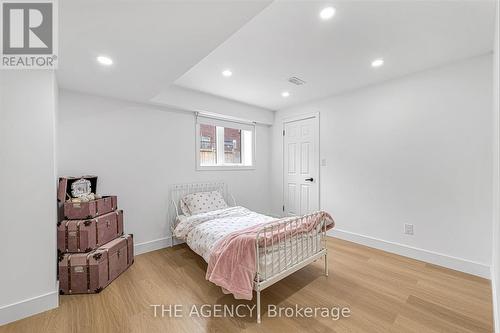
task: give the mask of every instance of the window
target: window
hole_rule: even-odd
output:
[[[201,136],[199,153],[200,155],[200,165],[217,165],[217,158],[216,135],[216,126],[204,124],[200,124],[200,136]]]
[[[248,169],[254,167],[254,150],[255,126],[251,124],[213,118],[198,115],[196,129],[196,139],[197,145],[196,150],[197,158],[197,167],[202,170],[209,169]]]

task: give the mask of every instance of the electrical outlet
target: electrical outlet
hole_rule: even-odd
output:
[[[409,224],[405,223],[404,226],[404,233],[408,235],[413,235],[414,233],[414,226],[413,224]]]
[[[327,166],[327,162],[326,158],[323,158],[321,161],[321,166]]]

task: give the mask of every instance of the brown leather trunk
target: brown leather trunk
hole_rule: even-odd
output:
[[[58,224],[57,239],[58,247],[58,251],[74,253],[83,252],[89,252],[114,239],[123,234],[123,210],[118,210],[92,219],[84,220],[64,220]]]
[[[133,234],[122,236],[105,244],[97,249],[88,253],[65,254],[60,257],[59,266],[59,285],[61,294],[75,294],[98,293],[104,289],[107,285],[125,271],[134,262],[133,243]]]
[[[99,199],[93,200],[86,202],[64,202],[63,209],[64,217],[67,219],[91,219],[95,217],[109,213],[117,209],[117,196],[106,196]]]

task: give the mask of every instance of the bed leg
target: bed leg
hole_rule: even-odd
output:
[[[261,324],[261,312],[260,295],[260,290],[258,290],[257,289],[256,294],[257,310],[256,308],[257,315],[257,323]]]
[[[329,274],[328,259],[328,255],[326,251],[324,258],[325,262],[325,276],[327,276],[327,278]]]

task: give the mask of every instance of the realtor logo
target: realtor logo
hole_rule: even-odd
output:
[[[57,30],[55,25],[56,21],[56,3],[52,0],[39,1],[33,0],[29,2],[25,2],[8,0],[1,0],[2,34],[1,67],[4,69],[28,69],[32,68],[45,69],[52,69],[56,68],[57,60],[56,50],[57,44],[55,39]]]

